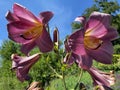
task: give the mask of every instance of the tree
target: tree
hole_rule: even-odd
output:
[[[93,6],[89,8],[88,8],[84,11],[83,15],[88,16],[94,11],[97,11],[110,14],[113,16],[115,16],[119,14],[116,12],[120,11],[120,6],[117,1],[107,0],[93,0],[95,1],[95,5],[94,3]]]
[[[11,60],[11,56],[13,53],[17,53],[20,54],[19,48],[20,50],[20,45],[13,42],[14,41],[9,40],[5,40],[4,42],[3,40],[3,43],[1,47],[0,48],[0,54],[2,59],[7,60]]]

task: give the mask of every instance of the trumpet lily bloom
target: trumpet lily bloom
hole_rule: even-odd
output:
[[[29,78],[28,73],[31,67],[39,60],[40,56],[40,54],[38,53],[36,54],[35,54],[31,56],[27,57],[23,57],[19,56],[16,54],[12,54],[11,59],[13,60],[12,63],[12,70],[15,70],[16,71],[16,75],[18,79],[22,82],[25,80],[29,80],[30,76]]]
[[[115,76],[113,71],[108,72],[104,72],[99,70],[94,67],[92,67],[86,71],[88,71],[88,72],[91,76],[93,80],[93,84],[94,86],[98,86],[99,90],[112,90],[110,89],[104,89],[106,88],[110,88],[110,86],[114,85],[116,80],[115,81]],[[97,90],[98,90],[98,89],[97,88]]]
[[[106,64],[111,64],[112,62],[113,47],[111,41],[117,38],[118,38],[118,34],[116,29],[110,26],[111,16],[109,14],[97,12],[93,12],[90,16],[87,22],[85,18],[86,17],[78,17],[74,20],[79,22],[84,25],[83,26],[83,27],[79,29],[79,30],[75,32],[66,39],[65,44],[66,53],[67,53],[66,57],[64,58],[64,62],[69,64],[70,65],[74,63],[72,62],[76,62],[81,68],[86,69],[90,68],[92,64],[92,61],[93,59],[99,62]]]
[[[7,24],[8,34],[10,39],[18,43],[22,44],[22,45],[21,49],[23,53],[28,54],[32,48],[33,49],[36,46],[38,46],[41,52],[48,52],[52,50],[53,48],[53,43],[50,37],[50,34],[47,32],[46,27],[48,23],[49,20],[53,17],[53,13],[49,11],[41,12],[39,17],[37,17],[31,12],[24,7],[20,5],[15,3],[13,6],[13,13],[10,11],[7,12],[6,17],[6,19],[10,22]]]

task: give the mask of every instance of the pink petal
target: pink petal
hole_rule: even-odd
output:
[[[40,19],[42,19],[42,22],[45,24],[47,24],[49,20],[53,17],[53,13],[50,11],[44,11],[46,12],[41,12],[40,15]]]
[[[13,9],[14,13],[15,14],[19,17],[27,20],[31,22],[35,22],[38,21],[37,17],[32,14],[32,12],[31,12],[24,7],[16,3],[13,5]]]
[[[83,55],[86,53],[85,50],[83,42],[83,30],[79,30],[75,32],[69,37],[68,41],[68,45],[74,53],[80,55],[78,54]]]
[[[40,59],[41,54],[39,53],[37,53],[30,56],[26,57],[23,57],[19,62],[20,67],[21,65],[32,64],[33,65],[37,60],[38,62],[39,57]]]
[[[52,50],[53,48],[53,43],[51,39],[50,34],[44,29],[40,37],[35,40],[37,41],[35,41],[40,50],[40,51],[44,53],[44,52],[48,52]]]
[[[101,38],[104,40],[110,40],[111,41],[116,39],[119,38],[119,34],[118,34],[117,30],[111,27],[107,29],[109,30],[108,31],[107,34],[103,37]]]
[[[109,14],[102,13],[98,12],[93,12],[90,17],[85,27],[86,33],[85,31],[85,36],[93,36],[97,38],[100,38],[106,35],[108,31],[107,28],[109,28],[111,20],[111,18]]]
[[[21,50],[25,55],[29,55],[28,54],[36,45],[37,44],[33,41],[32,41],[30,42],[29,42],[25,44],[22,45]]]
[[[11,39],[16,42],[20,43],[24,43],[29,41],[27,40],[26,40],[22,37],[21,36],[25,31],[33,27],[33,26],[23,22],[19,21],[14,21],[16,22],[9,23],[7,26],[9,37]]]
[[[78,60],[79,58],[79,62],[76,60],[78,63],[80,68],[85,69],[85,70],[90,68],[92,65],[92,59],[89,55],[85,54],[83,55],[79,55]]]
[[[107,29],[101,22],[98,21],[94,22],[96,21],[92,22],[92,24],[92,26],[87,26],[86,30],[85,35],[86,36],[90,37],[88,36],[90,36],[98,38],[101,38],[107,34],[108,30]],[[91,22],[89,22],[86,24],[88,25],[88,23],[91,23]],[[97,25],[96,26],[96,24],[97,24]]]
[[[19,19],[17,16],[9,11],[8,11],[6,15],[6,18],[9,22],[18,21]]]
[[[109,86],[111,85],[109,83],[103,75],[104,74],[99,73],[96,68],[93,68],[93,67],[88,70],[88,71],[92,77],[94,81],[94,84],[102,85]]]
[[[24,67],[19,67],[17,70],[16,75],[18,79],[22,82],[26,81],[24,80],[29,80],[30,78],[28,75],[29,68],[28,70],[28,68],[26,69],[22,68]]]
[[[106,26],[104,27],[109,27],[111,23],[111,15],[109,14],[97,12],[96,11],[94,12],[90,15],[90,17],[88,21],[89,25],[88,23],[89,27],[94,26],[91,24],[94,24],[95,26],[99,24],[97,23],[102,23],[102,24]],[[96,24],[95,23],[96,21]]]
[[[107,73],[101,71],[93,67],[91,67],[91,68],[87,70],[90,74],[91,75],[94,82],[95,87],[97,85],[104,85],[108,87],[110,87],[110,82],[108,81],[112,78],[108,75],[107,74]]]
[[[93,50],[89,49],[90,50],[86,50],[89,55],[97,61],[105,64],[111,64],[112,62],[112,61],[113,47],[111,42],[109,41],[104,41],[102,45],[97,49]]]

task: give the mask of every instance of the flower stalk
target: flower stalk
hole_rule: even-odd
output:
[[[66,85],[65,78],[64,71],[62,71],[62,75],[63,79],[62,79],[65,90],[68,90]]]
[[[77,88],[79,84],[83,74],[83,69],[81,69],[79,76],[78,82],[77,83],[74,89],[75,90],[77,90]]]
[[[55,73],[56,76],[62,79],[63,79],[63,76],[58,73],[57,72],[48,62],[47,64],[51,70]]]

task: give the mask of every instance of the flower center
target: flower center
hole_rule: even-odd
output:
[[[86,48],[90,49],[94,49],[94,50],[100,47],[102,43],[102,40],[99,39],[94,37],[89,36],[85,36],[84,39],[84,44]]]
[[[27,40],[31,39],[36,38],[39,36],[40,36],[40,35],[42,32],[43,28],[43,24],[41,23],[39,23],[39,24],[34,27],[33,27],[25,32],[21,35],[24,39],[29,39]]]

